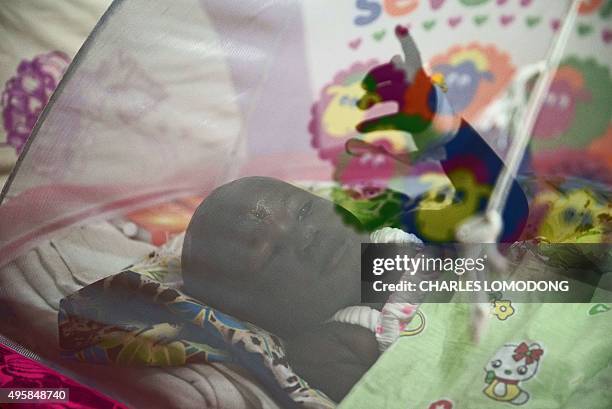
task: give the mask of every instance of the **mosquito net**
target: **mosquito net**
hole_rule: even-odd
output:
[[[345,109],[343,104],[359,92],[356,80],[377,61],[385,61],[398,51],[389,25],[406,23],[412,30],[424,58],[432,69],[445,73],[451,84],[451,103],[468,119],[482,125],[491,143],[502,155],[509,145],[512,108],[525,102],[519,86],[503,103],[492,106],[522,73],[524,79],[530,72],[524,68],[543,61],[566,8],[564,1],[551,7],[523,2],[516,9],[499,2],[464,2],[456,7],[439,3],[395,5],[391,2],[340,2],[332,6],[321,2],[268,1],[236,4],[219,1],[183,1],[173,2],[128,0],[114,2],[78,54],[39,121],[2,196],[1,216],[4,221],[0,236],[0,260],[3,264],[45,235],[71,224],[192,191],[203,192],[240,174],[263,174],[296,179],[331,179],[333,171],[329,152],[352,136],[360,113]],[[588,177],[602,179],[610,154],[610,60],[608,7],[582,7],[580,22],[567,47],[566,56],[535,128],[535,150],[541,154],[535,168],[554,173],[569,166],[578,174],[590,170]]]
[[[526,103],[538,70],[561,26],[568,2],[496,1],[401,1],[251,0],[236,2],[221,0],[115,0],[74,59],[38,121],[2,194],[0,210],[0,265],[4,265],[62,229],[193,193],[201,194],[242,175],[268,175],[291,181],[335,181],[349,184],[365,175],[407,192],[428,188],[423,167],[403,173],[389,159],[364,156],[343,162],[337,159],[347,140],[360,136],[354,127],[366,115],[354,106],[363,91],[359,84],[368,70],[401,52],[393,31],[397,24],[409,30],[419,48],[428,73],[443,75],[452,107],[474,125],[503,159],[512,141],[517,110]],[[609,186],[612,151],[612,101],[610,5],[603,2],[585,2],[533,131],[528,168],[538,174],[577,176],[599,186]],[[388,130],[363,137],[370,142],[383,140],[398,151],[411,146],[411,136]]]

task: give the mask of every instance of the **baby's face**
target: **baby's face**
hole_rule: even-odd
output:
[[[228,314],[247,320],[282,335],[295,333],[324,321],[340,308],[360,302],[360,244],[366,238],[357,234],[346,222],[346,215],[341,215],[334,204],[296,187],[274,179],[257,177],[241,179],[223,186],[212,193],[197,210],[187,231],[183,253],[183,265],[186,291]]]

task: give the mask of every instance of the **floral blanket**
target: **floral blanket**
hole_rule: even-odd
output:
[[[223,362],[239,364],[248,371],[283,408],[333,409],[336,405],[321,392],[312,388],[291,369],[286,359],[282,340],[274,335],[248,323],[240,321],[182,293],[178,288],[176,279],[180,270],[180,255],[175,242],[174,249],[163,248],[158,252],[151,253],[147,259],[116,274],[89,285],[61,301],[59,316],[59,339],[64,356],[82,361],[101,364],[156,366],[162,367],[207,362]]]

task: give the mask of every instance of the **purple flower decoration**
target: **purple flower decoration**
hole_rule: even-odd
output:
[[[3,121],[7,136],[7,144],[12,146],[20,153],[39,116],[59,82],[70,62],[70,58],[64,53],[60,51],[54,51],[39,55],[30,61],[24,59],[18,66],[16,75],[7,81],[1,96],[1,101]]]

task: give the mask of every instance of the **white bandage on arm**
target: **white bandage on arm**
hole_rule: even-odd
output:
[[[379,346],[381,352],[387,349],[400,335],[418,312],[418,305],[407,302],[405,293],[397,292],[390,296],[379,315],[375,331],[376,336]],[[371,233],[370,238],[373,243],[423,244],[421,240],[413,234],[407,233],[402,230],[395,228],[386,227]]]
[[[337,322],[361,326],[375,333],[379,348],[381,352],[387,349],[400,335],[411,321],[414,315],[418,314],[418,305],[408,303],[401,299],[402,293],[395,293],[391,295],[381,312],[368,306],[351,306],[340,310],[331,317],[328,322]],[[372,232],[370,238],[371,242],[376,243],[415,243],[419,244],[423,242],[416,236],[396,228],[386,227]]]
[[[337,322],[361,326],[373,332],[375,332],[380,319],[380,311],[367,306],[350,306],[336,312],[329,321],[333,322]]]

